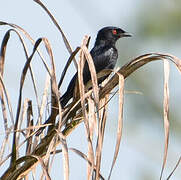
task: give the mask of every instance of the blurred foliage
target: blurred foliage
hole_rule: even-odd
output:
[[[126,41],[120,44],[121,56],[121,62],[123,58],[123,60],[127,61],[131,59],[136,55],[153,51],[153,52],[157,51],[166,52],[169,48],[169,51],[177,56],[179,54],[174,54],[177,52],[178,46],[175,42],[181,40],[180,29],[181,31],[181,1],[162,1],[164,0],[158,1],[153,0],[148,2],[143,3],[136,7],[139,9],[135,15],[134,27],[133,32],[135,30],[132,41],[132,43]],[[162,119],[163,107],[162,103],[163,93],[163,68],[161,63],[155,62],[157,63],[150,64],[140,69],[131,76],[126,84],[127,87],[126,90],[141,91],[143,94],[143,96],[130,95],[129,106],[132,113],[132,122],[135,118],[140,121],[145,121],[148,117],[152,121],[147,121],[153,125],[158,122],[153,123],[156,119]],[[173,90],[170,92],[171,100],[170,98],[171,105],[175,104],[170,110],[171,129],[181,135],[180,130],[181,126],[180,117],[180,111],[177,105],[180,97],[179,94],[172,95]],[[172,83],[171,81],[174,79],[170,79],[170,88],[179,88],[177,83]],[[173,102],[173,96],[177,96],[177,101]],[[140,111],[140,107],[145,112],[144,114]],[[124,46],[126,42],[130,46]],[[178,73],[175,70],[174,73]],[[160,120],[159,123],[163,123]]]
[[[162,3],[161,2],[159,7],[155,7],[155,3],[149,5],[151,6],[147,7],[142,7],[142,9],[138,16],[139,32],[142,36],[145,36],[151,38],[156,37],[154,38],[159,38],[167,36],[169,37],[170,35],[172,38],[176,38],[179,37],[180,39],[181,21],[181,3],[180,1],[176,2],[172,1],[173,2]],[[142,15],[145,14],[145,16]]]

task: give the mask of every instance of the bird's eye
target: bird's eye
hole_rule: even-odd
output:
[[[112,32],[115,36],[117,34],[117,30],[115,29],[113,29]]]

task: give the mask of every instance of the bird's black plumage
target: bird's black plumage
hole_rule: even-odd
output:
[[[132,36],[123,30],[119,28],[115,27],[104,27],[98,32],[94,47],[93,48],[90,52],[91,56],[92,56],[95,67],[97,73],[105,69],[113,69],[115,66],[117,61],[118,55],[118,53],[115,45],[117,40],[122,37],[125,37]],[[68,86],[67,90],[60,99],[60,102],[62,106],[63,109],[65,106],[68,102],[73,96],[75,85],[78,76],[77,72],[73,77]],[[87,61],[86,62],[83,71],[83,79],[85,85],[91,78],[91,77]],[[99,79],[98,83],[100,83],[108,76],[106,76]]]
[[[127,37],[132,36],[120,28],[114,27],[104,27],[98,32],[96,40],[94,46],[90,52],[91,56],[92,56],[95,67],[97,73],[105,69],[112,69],[114,68],[117,61],[118,55],[118,53],[115,45],[118,39],[122,37]],[[66,91],[60,99],[60,102],[63,109],[68,102],[73,96],[74,91],[76,82],[78,77],[78,74],[76,73],[71,80]],[[83,71],[83,79],[85,85],[91,78],[91,77],[88,65],[86,60]],[[44,128],[44,126],[37,131],[36,136],[37,136],[41,133]],[[107,76],[100,78],[97,83],[101,83]],[[51,114],[48,119],[44,124],[50,123],[51,121]],[[51,127],[52,126],[48,127],[51,128]]]

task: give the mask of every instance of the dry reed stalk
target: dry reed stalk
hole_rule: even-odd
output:
[[[3,111],[4,126],[6,135],[0,154],[1,160],[0,165],[4,163],[8,158],[12,159],[9,167],[1,177],[2,180],[11,180],[20,179],[27,176],[28,173],[35,168],[38,163],[40,163],[46,178],[51,180],[49,173],[51,165],[49,163],[50,156],[56,154],[58,144],[62,145],[63,162],[64,172],[64,179],[69,180],[69,159],[68,152],[70,149],[87,161],[87,180],[93,177],[97,180],[104,179],[101,173],[101,166],[102,150],[107,116],[109,97],[110,92],[119,84],[119,110],[118,121],[117,140],[113,160],[108,179],[110,179],[113,168],[116,161],[119,150],[121,140],[123,115],[122,112],[123,108],[124,80],[140,67],[152,61],[160,60],[164,60],[164,104],[163,102],[164,114],[165,144],[163,162],[160,177],[161,180],[166,163],[168,147],[169,133],[169,121],[168,117],[169,107],[169,90],[168,85],[169,73],[168,60],[174,63],[181,73],[181,60],[173,55],[157,53],[151,53],[142,55],[132,60],[120,68],[106,84],[99,90],[97,79],[113,72],[109,70],[104,70],[96,75],[94,64],[91,56],[87,48],[90,39],[87,35],[83,41],[81,47],[77,47],[73,53],[64,33],[52,15],[40,0],[33,0],[37,3],[45,10],[52,20],[55,25],[61,33],[64,43],[70,54],[68,61],[58,84],[57,85],[55,64],[52,51],[50,44],[46,38],[40,38],[35,42],[27,32],[22,28],[16,25],[0,21],[0,25],[7,25],[14,28],[7,31],[2,42],[0,54],[0,86],[1,104]],[[19,86],[19,95],[15,121],[13,116],[13,112],[8,94],[3,78],[6,50],[11,32],[15,32],[19,38],[24,50],[26,60],[21,74],[21,78]],[[32,130],[39,126],[34,126],[34,118],[31,105],[27,108],[21,106],[23,89],[28,70],[29,70],[36,98],[37,106],[39,114],[37,120],[41,122],[43,114],[46,110],[46,100],[48,96],[49,85],[51,89],[51,110],[49,118],[49,124],[53,125],[48,128],[47,134],[44,134],[44,137],[36,137]],[[80,59],[78,65],[78,79],[73,102],[66,106],[65,110],[61,109],[58,90],[63,82],[65,75],[72,60],[74,61],[76,66],[75,55],[80,52]],[[66,138],[82,121],[85,125],[88,147],[88,151],[87,155],[76,149],[67,147]],[[31,66],[31,62],[36,52],[38,52],[48,74],[41,103],[39,103],[37,90],[36,79]],[[3,161],[2,159],[5,147],[7,146],[11,127],[8,123],[7,118],[7,113],[6,109],[8,109],[13,129],[13,140],[11,153]],[[91,81],[85,86],[83,82],[83,69],[85,61],[87,60],[91,74]],[[44,43],[51,63],[51,68],[47,65],[39,49],[40,43]],[[32,43],[34,47],[30,56],[27,50],[26,45],[21,34],[22,32]],[[26,155],[21,157],[17,156],[19,149],[22,145],[26,145]],[[93,139],[94,129],[97,125],[97,142],[94,155]],[[25,111],[29,120],[27,128],[21,129],[22,122],[25,116]],[[20,133],[28,137],[23,142],[19,142]],[[171,177],[181,161],[180,158],[174,169],[167,179]],[[59,116],[58,123],[55,122],[57,116]],[[22,132],[27,129],[27,133]],[[29,145],[31,143],[34,145]]]

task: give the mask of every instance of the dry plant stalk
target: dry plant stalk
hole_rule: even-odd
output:
[[[14,28],[7,31],[2,42],[0,54],[0,90],[1,106],[3,110],[3,115],[5,135],[3,145],[2,143],[0,154],[0,166],[11,157],[11,162],[9,166],[1,177],[2,180],[11,180],[20,179],[24,177],[28,178],[28,173],[36,168],[37,163],[41,164],[44,175],[47,179],[51,179],[49,172],[52,162],[48,163],[52,154],[54,158],[58,153],[63,153],[64,180],[69,180],[69,150],[73,151],[87,162],[87,179],[105,179],[101,173],[101,164],[102,152],[109,101],[109,93],[119,84],[119,111],[118,118],[117,141],[115,147],[115,151],[108,179],[110,179],[112,171],[118,155],[121,139],[123,123],[123,116],[124,80],[140,67],[152,61],[160,60],[164,60],[164,75],[165,79],[164,84],[164,114],[165,144],[163,162],[160,177],[161,180],[166,163],[169,135],[169,92],[168,83],[169,73],[168,60],[174,63],[181,73],[181,60],[173,55],[157,53],[151,53],[142,55],[130,61],[115,72],[112,78],[107,81],[102,88],[98,87],[97,79],[111,73],[111,70],[105,70],[97,74],[96,73],[92,58],[87,48],[90,38],[86,35],[81,46],[76,48],[73,52],[65,35],[55,19],[40,0],[33,0],[37,3],[46,11],[62,35],[66,47],[70,53],[70,56],[58,84],[55,72],[55,64],[52,51],[50,44],[46,38],[40,38],[35,42],[27,32],[22,28],[16,25],[0,21],[0,25],[7,25]],[[15,120],[14,118],[10,100],[3,77],[6,52],[7,45],[12,31],[17,34],[23,47],[26,60],[21,75],[21,80],[19,86],[19,95]],[[78,81],[76,91],[76,95],[71,103],[62,111],[59,100],[59,89],[63,81],[69,66],[73,60],[78,69]],[[82,122],[84,122],[88,146],[88,151],[86,155],[80,151],[74,148],[68,148],[66,141],[66,137]],[[41,103],[39,103],[37,90],[36,79],[33,73],[33,69],[31,66],[31,62],[34,56],[35,52],[38,52],[47,74],[43,96],[41,98]],[[31,104],[30,98],[24,102],[24,106],[21,105],[23,100],[22,97],[24,83],[29,70],[38,106],[38,118],[34,115]],[[40,125],[36,126],[42,119],[43,115],[46,111],[46,99],[48,99],[48,90],[50,86],[51,107],[48,119],[49,124],[44,126],[50,125],[47,132],[39,136],[35,136],[37,128],[41,127]],[[86,85],[83,84],[83,79],[82,74],[85,61],[87,60],[91,74],[91,81]],[[42,54],[39,49],[41,42],[45,45],[50,61],[50,68],[47,64]],[[8,145],[11,130],[13,133],[13,139],[11,153],[3,159],[5,153],[5,149]],[[30,55],[25,45],[22,34],[31,41],[34,47]],[[20,157],[18,152],[21,146],[27,148],[24,156]],[[174,169],[167,179],[171,177],[181,161],[180,158]],[[25,119],[29,120],[26,128],[22,128],[22,123]],[[79,51],[80,57],[79,62],[76,63],[75,56]],[[96,135],[96,147],[94,148],[92,140]],[[22,135],[26,138],[22,143],[20,140]],[[58,145],[62,145],[62,150],[57,150]],[[7,115],[9,112],[11,123],[10,125]],[[58,122],[55,121],[58,116]]]

